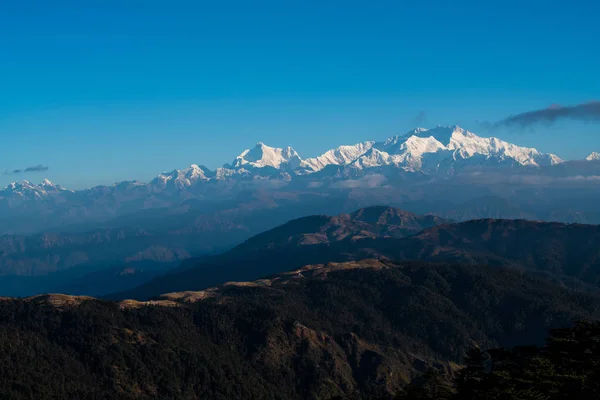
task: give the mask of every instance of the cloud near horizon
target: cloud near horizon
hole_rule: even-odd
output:
[[[364,189],[381,187],[387,180],[386,176],[379,174],[371,174],[355,180],[347,180],[336,182],[331,185],[332,188],[349,189],[362,188]]]
[[[540,124],[551,125],[560,120],[568,119],[589,122],[600,122],[600,101],[594,101],[572,106],[563,106],[555,104],[544,109],[529,111],[508,117],[492,124],[488,123],[482,123],[483,126],[491,129],[515,127],[526,128]]]
[[[49,170],[49,167],[40,164],[40,165],[29,167],[22,169],[15,169],[11,171],[7,171],[3,174],[6,175],[14,175],[23,173],[27,173],[44,172]]]

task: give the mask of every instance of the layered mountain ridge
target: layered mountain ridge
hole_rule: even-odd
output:
[[[600,226],[529,221],[482,219],[457,223],[430,216],[417,215],[393,207],[375,206],[336,216],[314,215],[296,219],[250,239],[226,253],[185,262],[179,268],[110,301],[96,299],[82,293],[37,295],[22,299],[0,297],[0,347],[5,350],[8,367],[0,369],[0,391],[11,398],[194,399],[198,398],[331,399],[391,399],[406,385],[434,369],[440,377],[454,377],[470,349],[542,345],[546,329],[567,326],[573,321],[599,319],[600,289],[599,256]],[[39,250],[56,245],[57,237],[43,236],[38,244]],[[119,279],[115,274],[102,280],[98,274],[92,277],[98,283]],[[104,241],[107,234],[89,237],[92,242]],[[23,243],[11,242],[9,248],[18,249]],[[126,232],[118,232],[117,238],[126,238]]]
[[[129,292],[111,295],[110,299],[148,299],[166,292],[194,291],[237,280],[249,281],[308,265],[353,261],[371,258],[396,261],[447,262],[462,264],[517,268],[555,279],[562,284],[600,288],[599,258],[597,248],[600,238],[600,225],[567,224],[522,220],[482,219],[457,223],[430,216],[421,216],[405,212],[392,207],[369,207],[352,213],[333,216],[315,215],[294,220],[251,238],[226,253],[199,261],[188,260],[184,268],[176,269]]]
[[[489,198],[497,205],[507,201],[518,205],[519,211],[504,207],[497,213],[487,213],[485,204],[481,206],[482,213],[469,213],[468,218],[524,215],[529,218],[563,221],[595,222],[600,220],[592,201],[599,195],[594,182],[600,181],[600,164],[592,161],[563,161],[556,155],[543,153],[533,148],[521,147],[496,138],[484,138],[457,126],[444,127],[439,126],[431,129],[418,128],[382,141],[366,141],[334,148],[317,157],[303,158],[292,148],[274,148],[261,143],[244,151],[231,162],[213,170],[199,163],[184,169],[164,172],[148,182],[128,181],[81,190],[68,190],[47,180],[38,185],[28,182],[14,183],[0,191],[0,234],[34,234],[51,230],[65,232],[94,230],[98,228],[147,227],[140,214],[152,211],[151,219],[156,220],[155,215],[161,214],[163,219],[188,212],[190,222],[211,213],[215,218],[220,219],[215,213],[237,214],[239,218],[226,218],[231,225],[248,225],[240,218],[250,218],[257,210],[278,209],[282,211],[277,223],[311,213],[337,214],[377,204],[396,205],[420,214],[432,213],[444,218],[456,219],[456,208],[476,199]],[[557,184],[563,186],[580,186],[582,190],[567,193],[579,196],[579,200],[573,201],[556,188]],[[424,207],[430,199],[444,199],[441,203]],[[269,229],[277,224],[264,224],[263,229]],[[202,229],[211,230],[210,226],[204,224]],[[538,185],[547,185],[541,192]],[[516,184],[521,186],[521,190],[514,190]]]

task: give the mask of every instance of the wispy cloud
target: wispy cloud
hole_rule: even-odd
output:
[[[336,182],[331,185],[332,188],[341,188],[345,189],[352,188],[376,188],[382,186],[387,180],[386,176],[379,174],[371,174],[355,180],[347,180]]]
[[[26,168],[23,172],[44,172],[48,170],[49,168],[46,166],[40,165],[35,166]]]
[[[568,119],[589,122],[600,122],[600,101],[591,102],[570,106],[552,105],[544,109],[529,111],[508,117],[492,124],[484,124],[489,128],[508,128],[512,127],[527,128],[539,124],[551,125],[560,120]]]
[[[575,172],[571,175],[561,176],[551,174],[532,174],[528,173],[516,174],[512,174],[504,172],[476,171],[459,174],[456,176],[461,184],[474,184],[472,183],[492,185],[490,184],[531,185],[538,185],[542,186],[546,185],[555,187],[560,184],[567,186],[582,184],[589,188],[590,183],[596,185],[600,184],[600,175],[597,175],[597,170],[592,170],[589,175],[582,175]]]
[[[35,165],[37,166],[33,166],[22,169],[15,169],[11,171],[7,171],[3,174],[6,175],[15,175],[23,173],[30,173],[43,172],[48,171],[49,167],[41,165]]]
[[[421,126],[427,123],[428,120],[426,112],[422,110],[414,117],[413,121],[415,125]]]

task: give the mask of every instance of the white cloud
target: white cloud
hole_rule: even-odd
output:
[[[348,180],[337,182],[331,185],[332,188],[374,188],[383,186],[387,179],[384,175],[378,174],[374,174],[372,175],[368,175],[356,180]]]

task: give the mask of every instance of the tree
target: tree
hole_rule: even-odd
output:
[[[452,399],[454,395],[452,388],[446,378],[438,371],[434,369],[429,369],[422,377],[418,378],[397,395],[394,400],[441,400]]]

